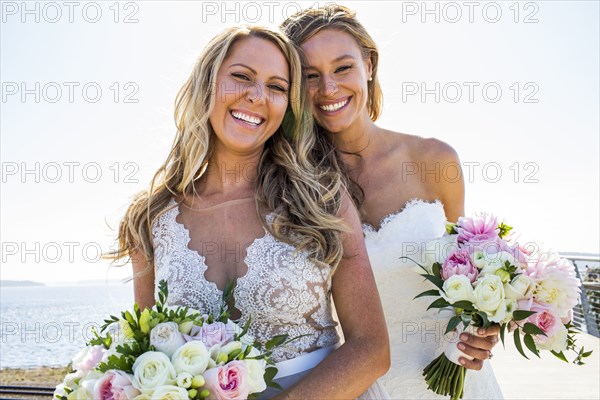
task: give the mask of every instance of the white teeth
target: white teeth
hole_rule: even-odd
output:
[[[337,111],[348,103],[348,99],[347,99],[338,103],[327,105],[323,105],[319,106],[322,110],[331,112],[333,111]]]
[[[254,125],[259,125],[262,121],[262,119],[257,117],[250,116],[240,112],[231,112],[232,116],[236,118],[244,121]]]

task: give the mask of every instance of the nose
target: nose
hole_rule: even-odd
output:
[[[335,80],[328,76],[329,75],[324,75],[320,83],[319,91],[322,96],[326,97],[330,96],[334,94],[338,91],[338,86]]]
[[[254,104],[255,103],[263,102],[266,100],[266,96],[264,94],[266,88],[264,86],[257,83],[251,83],[246,86],[246,91],[245,96],[248,101]]]

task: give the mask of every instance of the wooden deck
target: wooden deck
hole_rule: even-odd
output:
[[[529,360],[522,357],[515,348],[511,336],[506,337],[506,350],[500,342],[494,351],[494,357],[491,361],[496,375],[506,399],[600,399],[600,339],[588,334],[580,334],[577,338],[577,345],[584,346],[586,350],[594,350],[593,354],[586,359],[586,364],[582,366],[564,363],[546,351],[540,359],[532,354]]]

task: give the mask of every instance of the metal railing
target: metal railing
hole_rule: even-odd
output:
[[[600,255],[583,255],[566,253],[562,253],[561,256],[569,260],[574,266],[578,277],[582,282],[581,293],[579,302],[574,310],[573,319],[573,324],[577,329],[590,334],[596,337],[600,337],[600,259]],[[585,263],[596,263],[597,265],[591,268]],[[579,268],[584,266],[587,267],[583,274]]]

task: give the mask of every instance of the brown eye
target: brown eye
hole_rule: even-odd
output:
[[[346,66],[344,66],[340,67],[335,70],[336,73],[341,72],[347,71],[348,70],[352,68],[352,66],[350,65]]]
[[[236,78],[243,80],[249,81],[250,79],[247,75],[240,73],[232,73],[231,75],[235,77]]]

